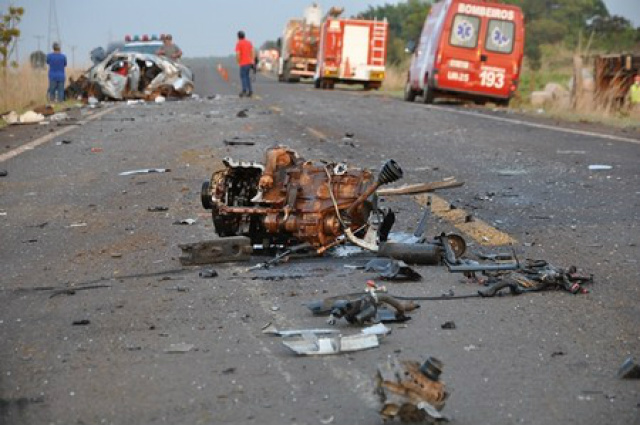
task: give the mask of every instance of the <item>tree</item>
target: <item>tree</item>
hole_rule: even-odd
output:
[[[0,61],[0,65],[3,69],[7,67],[10,58],[15,48],[16,42],[20,35],[20,31],[17,27],[24,13],[24,8],[10,6],[7,13],[0,14],[0,54],[2,58]]]

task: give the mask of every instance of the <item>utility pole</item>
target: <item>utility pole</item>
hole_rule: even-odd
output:
[[[70,46],[72,57],[72,67],[74,70],[76,66],[75,61],[75,53],[77,46],[75,45],[71,45],[73,46]]]
[[[47,48],[51,48],[53,42],[62,43],[59,27],[57,14],[57,10],[55,0],[49,0],[50,2],[49,18],[48,27],[48,36],[47,43],[49,47]]]
[[[37,51],[41,51],[41,40],[45,37],[42,35],[35,35],[34,37],[37,41]]]

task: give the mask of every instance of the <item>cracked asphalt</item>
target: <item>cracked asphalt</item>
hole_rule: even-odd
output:
[[[224,82],[215,71],[216,61],[194,63],[199,99],[136,105],[119,104],[107,113],[0,163],[9,175],[0,178],[0,423],[5,424],[251,424],[381,424],[372,384],[377,364],[392,356],[421,361],[432,355],[444,362],[443,378],[451,395],[443,412],[453,424],[640,424],[640,383],[615,377],[626,356],[640,357],[639,227],[640,205],[640,132],[623,133],[598,126],[565,125],[510,113],[443,103],[432,107],[356,90],[317,91],[309,84],[282,84],[259,74],[254,99],[240,99],[236,68],[230,67],[231,83]],[[179,244],[213,238],[210,214],[200,206],[200,186],[226,157],[262,161],[265,149],[277,143],[289,145],[307,159],[341,161],[376,169],[388,158],[396,159],[406,173],[402,183],[416,183],[454,176],[465,186],[437,192],[438,197],[514,239],[518,257],[545,259],[558,266],[574,265],[595,279],[588,294],[574,295],[556,291],[510,297],[423,302],[406,325],[391,324],[393,331],[376,349],[327,357],[297,357],[273,337],[262,334],[261,327],[270,322],[281,328],[325,327],[324,318],[311,316],[303,302],[360,290],[375,275],[343,266],[365,264],[367,257],[296,259],[267,271],[247,272],[248,266],[266,259],[255,255],[251,263],[213,264],[220,276],[210,279],[199,278],[200,268],[181,268]],[[392,294],[415,296],[474,293],[479,287],[440,267],[421,266],[422,282],[386,283]],[[462,224],[435,213],[427,224],[429,236],[454,230],[467,238],[470,253],[500,251],[490,245],[491,235],[470,235]],[[395,232],[413,231],[425,208],[414,197],[388,197],[383,204],[396,212]],[[0,130],[0,156],[52,132],[47,128],[8,128]],[[163,167],[169,172],[121,176],[122,171]],[[251,146],[226,146],[223,141],[235,138],[256,143]],[[592,164],[612,165],[611,170],[589,171]],[[193,225],[173,224],[188,217],[197,220]],[[343,322],[338,327],[346,333],[358,332]],[[455,321],[456,329],[441,329],[446,321]],[[84,118],[97,111],[77,111]],[[161,205],[166,211],[148,211]]]

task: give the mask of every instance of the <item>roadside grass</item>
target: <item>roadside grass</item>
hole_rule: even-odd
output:
[[[13,111],[15,111],[20,114],[38,106],[47,104],[48,74],[47,69],[34,69],[27,65],[23,65],[17,68],[9,68],[5,70],[0,70],[0,115]],[[59,111],[77,103],[76,101],[65,101],[65,102],[53,105],[55,111]],[[66,69],[67,77],[77,77],[82,74],[85,70],[75,69]],[[7,123],[0,118],[0,128],[6,127]]]

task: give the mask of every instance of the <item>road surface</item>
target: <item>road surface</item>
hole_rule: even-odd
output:
[[[283,84],[259,75],[253,99],[240,99],[236,68],[230,68],[231,82],[222,81],[212,61],[195,64],[198,100],[127,106],[123,103],[83,112],[81,124],[62,134],[10,128],[0,131],[0,167],[9,173],[0,179],[0,342],[0,423],[7,424],[252,424],[380,424],[372,382],[378,364],[391,356],[422,361],[432,355],[445,363],[443,377],[451,394],[443,411],[454,424],[628,424],[640,422],[640,387],[637,381],[617,379],[617,369],[628,355],[640,356],[639,228],[640,202],[640,134],[536,120],[504,112],[442,104],[426,106],[355,90],[317,91],[309,84]],[[472,217],[469,224],[457,222],[444,212],[429,221],[428,234],[455,231],[464,235],[473,251],[492,251],[491,242],[510,240],[521,258],[543,258],[559,266],[575,265],[596,277],[588,295],[550,292],[498,298],[424,302],[406,325],[396,325],[377,349],[328,357],[298,357],[260,329],[269,321],[281,328],[325,327],[325,319],[312,316],[302,302],[360,290],[373,275],[343,266],[365,263],[366,257],[295,260],[265,272],[246,272],[246,263],[215,265],[218,278],[200,279],[199,268],[181,268],[178,244],[213,238],[210,216],[200,205],[200,187],[226,156],[246,160],[263,160],[264,149],[277,143],[289,145],[307,159],[342,161],[376,169],[389,157],[401,164],[407,184],[455,177],[466,185],[437,193],[437,202],[448,202]],[[422,267],[422,282],[386,284],[392,293],[413,296],[475,293],[479,287],[439,267]],[[413,197],[389,198],[383,204],[397,212],[396,232],[413,231],[425,207]],[[122,177],[118,173],[144,168],[168,168],[169,172]],[[255,142],[255,146],[224,146],[232,137]],[[611,165],[611,170],[589,171],[593,164]],[[187,218],[197,219],[193,226],[173,224]],[[447,320],[456,322],[453,331],[440,328]],[[168,207],[167,211],[148,211],[155,206]],[[357,331],[341,323],[344,333]],[[76,287],[75,293],[56,291]]]

